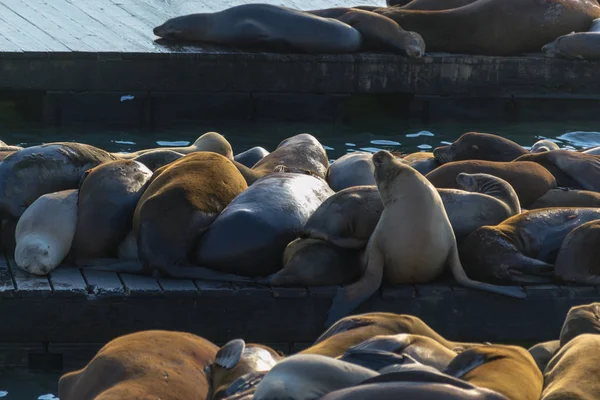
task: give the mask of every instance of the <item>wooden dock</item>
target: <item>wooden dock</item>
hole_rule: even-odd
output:
[[[481,108],[484,118],[498,114],[510,118],[523,117],[531,107],[531,99],[540,100],[548,115],[555,114],[557,106],[547,107],[548,101],[578,99],[573,108],[580,109],[583,101],[589,109],[596,108],[600,95],[599,63],[546,58],[539,54],[517,57],[490,57],[441,54],[429,54],[417,60],[390,54],[313,55],[303,54],[248,53],[239,49],[208,46],[169,46],[156,42],[151,29],[171,17],[197,12],[211,12],[251,1],[118,0],[0,0],[0,101],[14,102],[18,111],[52,125],[71,121],[97,123],[105,121],[138,125],[154,125],[180,119],[234,118],[247,119],[285,114],[291,108],[301,111],[294,114],[299,119],[325,115],[332,120],[343,116],[344,106],[351,97],[387,94],[403,100],[393,111],[397,114],[425,117],[436,116],[441,108],[453,115],[465,108]],[[285,5],[300,9],[310,9],[356,5],[352,0],[288,0]],[[365,0],[358,3],[368,5],[384,5],[384,0]],[[558,109],[569,111],[561,104]]]
[[[52,361],[67,369],[82,366],[106,342],[120,335],[147,329],[182,330],[198,334],[220,344],[239,336],[249,341],[265,343],[286,353],[295,352],[307,346],[323,332],[327,312],[337,287],[274,287],[185,280],[155,279],[151,277],[83,270],[62,265],[46,277],[35,277],[21,270],[10,260],[0,263],[0,314],[3,318],[0,333],[0,365],[23,366]],[[356,312],[384,311],[417,315],[448,339],[467,341],[516,342],[535,342],[557,338],[565,316],[571,306],[599,301],[599,287],[551,285],[526,287],[527,298],[520,300],[463,288],[450,283],[384,287]]]

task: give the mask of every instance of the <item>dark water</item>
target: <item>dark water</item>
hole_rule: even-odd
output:
[[[562,148],[575,149],[600,146],[600,124],[576,120],[557,123],[539,122],[515,123],[479,122],[446,122],[425,124],[400,122],[392,123],[379,123],[375,122],[350,125],[283,123],[214,123],[170,128],[149,133],[137,130],[101,130],[88,127],[61,129],[44,129],[32,127],[22,127],[0,128],[0,139],[9,144],[28,146],[57,141],[76,141],[93,145],[109,151],[131,151],[162,146],[185,146],[207,131],[216,131],[224,135],[230,142],[236,154],[254,146],[261,146],[272,152],[281,140],[299,133],[312,133],[326,147],[329,157],[335,159],[351,151],[374,151],[385,149],[405,152],[430,151],[437,146],[453,141],[464,132],[475,131],[499,134],[527,147],[542,138],[554,139]],[[56,399],[59,372],[38,372],[19,370],[0,370],[0,398],[24,400],[32,399],[49,400]]]
[[[430,151],[435,147],[452,141],[465,132],[474,131],[499,134],[527,147],[542,138],[555,139],[561,148],[582,148],[600,145],[600,124],[582,121],[565,121],[560,123],[536,122],[505,124],[478,122],[446,122],[440,123],[421,124],[415,123],[376,123],[351,125],[284,123],[215,123],[191,126],[175,127],[165,130],[150,132],[135,130],[100,130],[88,127],[63,129],[17,128],[8,129],[0,127],[0,138],[7,143],[28,146],[57,141],[77,141],[93,145],[109,151],[134,151],[139,149],[166,146],[185,146],[207,131],[215,131],[224,135],[230,142],[236,154],[254,146],[262,146],[271,152],[281,140],[299,133],[307,132],[317,137],[326,148],[330,158],[335,159],[348,152],[361,150],[370,151],[385,149],[407,152]]]

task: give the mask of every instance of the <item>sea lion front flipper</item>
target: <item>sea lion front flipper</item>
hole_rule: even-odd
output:
[[[215,357],[215,364],[222,367],[226,369],[230,369],[234,367],[238,364],[242,357],[245,349],[245,341],[242,339],[233,339],[220,348]]]
[[[466,287],[479,290],[500,294],[511,297],[520,298],[525,298],[527,293],[520,287],[501,286],[475,281],[470,279],[465,272],[459,258],[456,244],[451,251],[448,259],[448,263],[450,266],[453,277],[458,283]]]
[[[600,159],[593,155],[581,157],[582,153],[574,153],[567,151],[554,151],[548,153],[548,159],[562,171],[577,182],[583,189],[598,192],[600,192]]]
[[[366,256],[366,267],[363,277],[354,283],[338,290],[336,295],[328,312],[328,317],[325,323],[326,327],[330,326],[338,320],[346,316],[372,295],[381,285],[383,276],[384,258],[380,251],[374,245],[367,249]]]

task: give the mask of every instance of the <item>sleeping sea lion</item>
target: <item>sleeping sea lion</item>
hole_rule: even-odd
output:
[[[572,307],[567,314],[561,330],[559,339],[560,343],[560,347],[562,347],[578,336],[584,334],[600,334],[600,303],[595,302],[593,303],[580,305]]]
[[[182,157],[185,154],[172,150],[156,149],[147,151],[139,155],[132,159],[132,160],[140,162],[153,172],[162,167]]]
[[[596,245],[600,239],[600,219],[596,219],[582,224],[568,233],[561,244],[555,263],[555,273],[557,277],[563,281],[583,285],[595,285],[600,284],[600,248]]]
[[[538,141],[532,145],[530,149],[530,153],[538,153],[542,152],[555,150],[559,150],[560,148],[556,143],[550,140],[544,139]]]
[[[344,155],[336,160],[327,168],[326,179],[330,187],[336,192],[352,187],[358,186],[375,185],[375,179],[373,174],[374,170],[374,166],[372,160],[372,154],[367,152],[353,152]]]
[[[558,37],[554,41],[543,46],[542,51],[548,57],[557,57],[571,59],[594,60],[600,59],[600,19],[595,19],[587,32],[572,32]]]
[[[451,145],[447,145],[438,147],[433,150],[433,154],[436,160],[439,164],[443,164],[455,161],[474,160],[478,160],[508,162],[528,153],[526,149],[514,142],[501,136],[493,134],[473,132],[467,132],[454,141]]]
[[[553,207],[591,207],[593,208],[600,207],[600,193],[592,191],[571,189],[567,188],[560,188],[556,189],[552,189],[529,205],[528,210]]]
[[[233,160],[251,169],[256,163],[270,153],[262,147],[257,146],[236,155]]]

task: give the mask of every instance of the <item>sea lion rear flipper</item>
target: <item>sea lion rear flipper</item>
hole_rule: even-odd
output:
[[[234,367],[238,364],[242,357],[245,349],[245,341],[242,339],[235,339],[228,342],[220,348],[215,357],[215,364],[220,366],[226,369],[230,369]]]
[[[365,253],[367,258],[365,271],[363,277],[356,282],[343,288],[338,289],[337,293],[328,312],[328,317],[325,323],[326,327],[330,326],[338,320],[346,316],[378,290],[381,285],[383,275],[384,259],[380,251],[373,246]]]
[[[460,284],[469,288],[491,292],[517,298],[526,298],[526,293],[521,287],[501,286],[475,281],[470,279],[465,272],[459,258],[457,249],[455,244],[451,251],[448,259],[448,263],[450,266],[453,277]]]
[[[522,284],[529,284],[534,283],[538,284],[545,283],[550,283],[555,281],[555,269],[554,265],[545,263],[536,259],[532,259],[535,263],[524,265],[512,265],[506,269],[510,276],[511,281]]]

